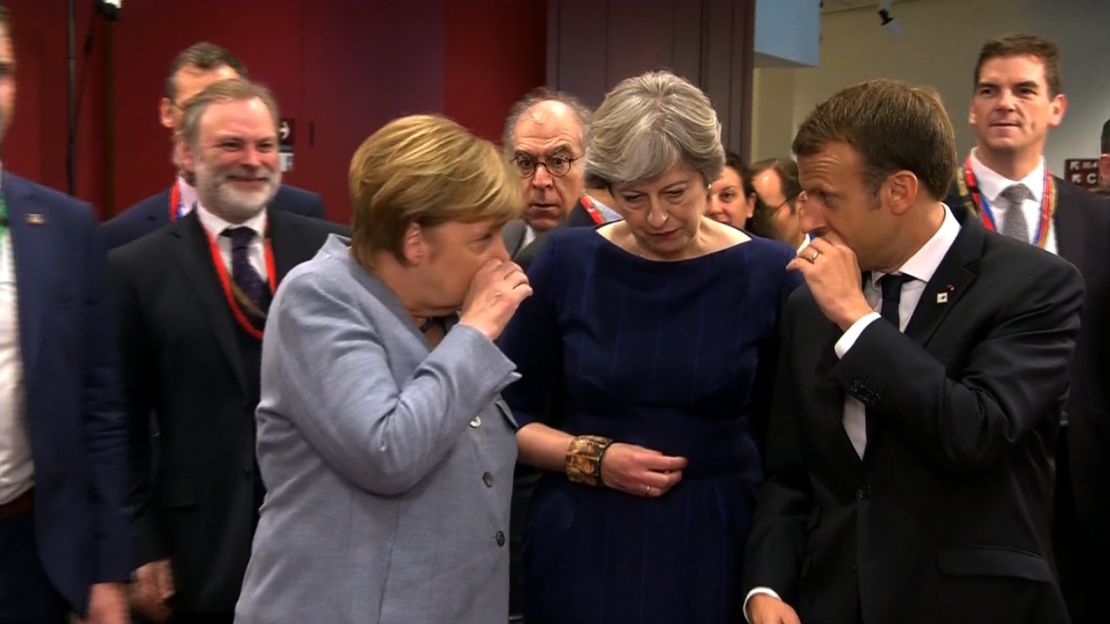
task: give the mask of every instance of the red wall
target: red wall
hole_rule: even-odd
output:
[[[354,149],[370,133],[395,116],[424,112],[446,113],[484,137],[496,140],[510,104],[531,88],[543,84],[547,2],[512,0],[422,0],[411,2],[331,0],[127,0],[120,21],[108,26],[97,16],[92,56],[78,65],[84,76],[78,152],[77,196],[94,202],[106,217],[167,186],[172,178],[168,133],[158,124],[157,107],[168,65],[177,52],[198,40],[208,40],[229,48],[246,62],[253,78],[274,90],[285,117],[295,119],[295,164],[286,181],[322,193],[331,219],[349,220],[346,184],[347,166]],[[10,0],[17,67],[17,115],[4,146],[4,167],[50,186],[65,190],[66,120],[66,0]],[[93,0],[78,0],[77,33],[80,53],[92,15]]]

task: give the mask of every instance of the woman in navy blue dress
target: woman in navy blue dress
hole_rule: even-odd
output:
[[[521,426],[517,435],[520,460],[547,470],[534,495],[524,545],[525,617],[528,624],[653,622],[702,624],[742,622],[741,561],[756,493],[762,479],[759,433],[766,419],[783,300],[801,280],[784,269],[794,251],[705,217],[709,183],[719,177],[724,159],[717,116],[707,98],[695,86],[669,73],[649,73],[620,83],[595,113],[585,158],[586,179],[610,190],[623,220],[594,229],[570,228],[555,232],[528,272],[535,294],[520,307],[500,344],[516,365],[523,378],[503,392]]]

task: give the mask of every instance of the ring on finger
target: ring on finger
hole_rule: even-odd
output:
[[[811,254],[808,259],[811,263],[815,263],[816,260],[820,254],[820,253],[817,249],[813,249]]]
[[[645,495],[650,496],[652,491],[652,487],[649,485],[645,485],[644,488]]]

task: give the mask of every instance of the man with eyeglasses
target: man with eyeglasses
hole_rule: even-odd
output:
[[[173,61],[165,84],[165,93],[159,104],[159,121],[169,131],[171,144],[180,129],[185,103],[213,83],[226,79],[247,78],[248,70],[241,60],[223,47],[207,42],[199,42],[182,51]],[[162,192],[141,200],[101,226],[100,235],[108,250],[117,247],[149,233],[188,214],[194,208],[197,198],[192,176],[180,168],[179,154],[174,149],[172,160],[178,172],[173,184]],[[324,218],[323,204],[318,194],[282,184],[272,201],[271,208],[318,218]]]
[[[507,249],[517,263],[526,268],[548,232],[562,225],[595,225],[619,218],[610,209],[585,192],[583,175],[585,135],[588,129],[590,112],[575,98],[565,93],[542,88],[532,92],[514,105],[507,119],[503,139],[503,148],[522,181],[526,205],[522,219],[506,225],[501,233]]]
[[[799,251],[808,244],[809,238],[802,228],[799,207],[801,191],[797,164],[791,159],[779,157],[761,161],[753,164],[752,186],[762,204],[756,215],[757,234],[785,242]]]

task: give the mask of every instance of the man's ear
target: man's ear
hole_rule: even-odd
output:
[[[159,118],[162,126],[168,129],[174,129],[174,123],[173,112],[174,106],[168,97],[162,97],[159,106]]]
[[[907,170],[899,170],[888,176],[880,192],[884,194],[892,214],[899,215],[903,214],[915,205],[920,191],[920,182],[915,174]]]

